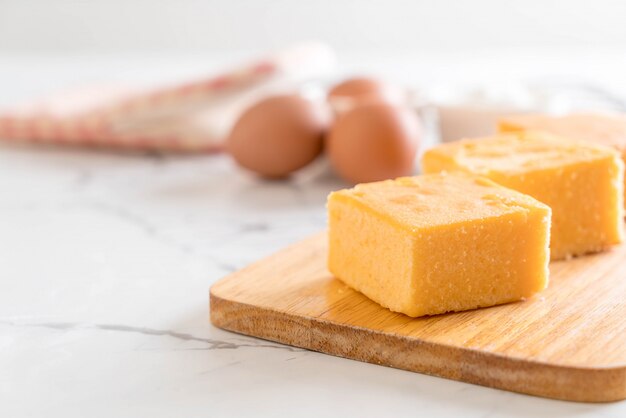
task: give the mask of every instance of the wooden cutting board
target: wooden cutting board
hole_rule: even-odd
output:
[[[530,300],[477,310],[414,319],[385,309],[337,280],[326,269],[326,234],[322,233],[298,243],[225,278],[213,286],[210,293],[211,322],[219,327],[240,333],[347,358],[523,393],[573,401],[600,402],[626,399],[626,244],[605,253],[550,264],[551,282],[548,289]]]

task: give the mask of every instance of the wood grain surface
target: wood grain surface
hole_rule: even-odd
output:
[[[326,269],[326,233],[320,233],[226,277],[213,286],[210,293],[211,322],[220,328],[329,354],[491,387],[546,397],[575,401],[600,402],[626,399],[626,244],[606,253],[551,263],[551,283],[547,290],[529,300],[483,309],[414,319],[385,309],[337,280]]]

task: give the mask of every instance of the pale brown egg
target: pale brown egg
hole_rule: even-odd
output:
[[[381,81],[373,78],[359,77],[348,79],[336,85],[329,90],[328,95],[329,100],[340,98],[359,99],[372,99],[385,97],[389,89],[387,85]]]
[[[405,104],[409,97],[408,92],[400,87],[372,78],[359,77],[346,80],[334,86],[327,94],[327,100],[335,115],[339,116],[353,108],[365,104],[383,102],[397,104]]]
[[[233,127],[227,141],[227,149],[238,164],[264,177],[273,178],[285,177],[314,160],[322,152],[323,136],[327,126],[327,117],[322,108],[310,101],[295,95],[273,96],[258,102],[243,113]]]
[[[336,120],[326,139],[326,149],[332,165],[336,172],[343,178],[352,183],[371,182],[413,174],[414,162],[422,131],[418,117],[410,108],[383,103],[373,103],[356,107],[348,111]]]

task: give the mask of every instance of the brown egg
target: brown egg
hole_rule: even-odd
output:
[[[327,118],[323,110],[314,103],[296,95],[284,95],[271,97],[258,102],[243,113],[235,124],[227,141],[227,148],[238,164],[264,177],[273,178],[284,177],[313,161],[322,151],[323,137],[327,124]]]
[[[348,111],[335,121],[326,139],[326,147],[332,166],[341,177],[352,183],[370,182],[410,175],[413,171],[415,157],[421,134],[421,125],[416,114],[410,108],[383,103],[374,103],[356,107]]]
[[[328,93],[329,100],[340,98],[358,99],[363,98],[380,98],[385,97],[389,88],[386,84],[378,80],[371,78],[358,77],[354,78],[348,79],[334,86]]]

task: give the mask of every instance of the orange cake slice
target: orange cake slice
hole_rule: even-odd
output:
[[[447,171],[458,171],[487,177],[502,185],[532,196],[552,208],[551,249],[552,259],[561,259],[592,252],[597,252],[622,241],[624,165],[617,152],[610,148],[586,142],[568,140],[546,133],[526,131],[484,138],[463,140],[438,146],[426,152],[423,157],[422,166],[426,174]]]
[[[540,130],[575,140],[588,141],[615,148],[621,155],[626,163],[626,115],[622,114],[580,113],[561,116],[553,116],[541,114],[513,115],[500,119],[498,128],[500,132],[512,132],[528,130]]]
[[[548,282],[550,208],[531,197],[501,186],[485,178],[455,175],[435,174],[369,183],[331,193],[328,199],[329,227],[329,244],[328,267],[330,272],[347,284],[387,308],[413,317],[459,311],[505,303],[529,297],[545,288]]]

